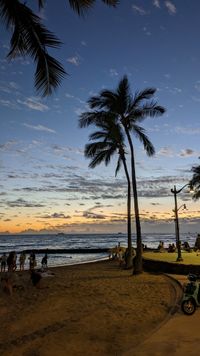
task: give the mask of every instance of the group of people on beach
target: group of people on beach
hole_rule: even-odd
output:
[[[16,271],[17,267],[17,255],[15,251],[11,251],[8,255],[8,257],[6,253],[3,253],[0,259],[1,272],[6,272],[6,267],[8,272],[12,272]],[[34,270],[34,269],[37,265],[36,257],[34,252],[31,252],[29,258],[28,256],[29,262],[29,268],[30,270]],[[25,264],[26,258],[26,253],[23,251],[22,251],[19,256],[19,267],[20,271],[24,271]],[[47,268],[48,257],[46,252],[43,258],[42,257],[41,264],[43,269]]]
[[[194,247],[191,247],[188,241],[184,241],[182,244],[180,240],[179,242],[180,244],[180,248],[184,251],[189,252],[193,252],[191,251],[197,252],[197,256],[200,251],[200,234],[198,234],[196,239]],[[170,243],[166,249],[164,246],[164,242],[162,241],[160,241],[157,248],[157,251],[162,252],[168,251],[169,253],[172,252],[176,252],[177,248],[177,247],[174,243]]]

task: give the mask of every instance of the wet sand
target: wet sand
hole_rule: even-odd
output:
[[[8,296],[0,288],[0,354],[4,356],[20,355],[25,356],[100,355],[122,355],[144,341],[167,318],[175,296],[174,287],[170,279],[162,275],[156,275],[145,273],[134,277],[131,270],[125,270],[120,268],[117,262],[111,261],[103,261],[89,264],[52,268],[53,277],[42,278],[41,289],[37,289],[31,284],[29,271],[15,273],[15,288],[12,296]]]

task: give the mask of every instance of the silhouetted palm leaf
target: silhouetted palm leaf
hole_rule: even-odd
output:
[[[32,10],[25,5],[16,0],[8,1],[4,0],[0,0],[0,15],[3,19],[8,29],[9,27],[13,28],[13,34],[11,38],[11,47],[7,58],[13,58],[20,55],[24,56],[29,54],[37,63],[36,75],[35,80],[36,88],[41,91],[43,96],[51,94],[54,89],[60,84],[61,78],[65,75],[65,71],[61,64],[50,56],[47,54],[47,47],[58,48],[61,43],[52,32],[48,31],[41,23],[40,18],[32,12]],[[49,64],[51,67],[47,68]]]
[[[133,133],[140,141],[142,143],[145,150],[148,156],[151,156],[155,154],[155,149],[153,145],[145,133],[145,129],[137,125],[133,125],[132,129],[131,127]]]
[[[94,5],[95,1],[96,0],[68,0],[71,7],[74,11],[78,13],[78,15],[84,15],[85,11],[86,11]],[[118,3],[118,0],[101,0],[107,5],[115,7]]]
[[[128,110],[128,117],[127,115],[128,120],[127,121],[139,122],[143,121],[146,117],[156,117],[161,115],[165,113],[165,111],[166,111],[164,107],[157,105],[157,102],[152,101],[149,103],[145,103],[137,107],[132,106],[130,110]]]
[[[190,185],[193,187],[194,191],[193,198],[194,200],[198,200],[200,197],[200,165],[198,166],[193,166],[192,168],[193,176],[190,182]]]
[[[130,104],[131,98],[130,86],[129,85],[127,76],[124,76],[121,81],[120,81],[116,91],[117,96],[117,110],[118,114],[124,115],[127,111],[128,108]]]
[[[119,0],[101,0],[106,4],[111,6],[115,6],[114,7],[118,4],[119,4]]]
[[[35,86],[38,92],[41,92],[42,96],[46,96],[52,94],[52,91],[60,84],[61,80],[65,74],[65,72],[59,62],[55,59],[46,53],[45,52],[41,52],[40,57],[38,60],[35,75]]]
[[[39,9],[43,8],[45,4],[46,0],[38,0]]]
[[[31,56],[37,64],[37,68],[35,74],[36,75],[35,79],[36,89],[39,89],[43,96],[50,95],[55,88],[60,84],[61,80],[66,73],[62,65],[55,59],[48,55],[47,48],[51,47],[55,48],[59,47],[61,43],[53,33],[48,30],[41,22],[41,20],[26,4],[21,2],[18,0],[0,0],[0,16],[8,29],[13,31],[10,43],[11,47],[7,57],[13,58],[19,55],[24,56]],[[80,15],[94,4],[96,0],[68,0],[69,5]],[[106,4],[115,7],[119,1],[116,0],[101,0]],[[43,8],[45,4],[46,0],[37,0],[38,2],[39,9]],[[45,63],[42,65],[43,59]],[[50,64],[50,68],[46,67]]]
[[[147,88],[141,91],[137,91],[135,94],[132,104],[135,108],[136,107],[141,104],[142,101],[151,99],[154,94],[155,94],[156,90],[155,88]]]
[[[95,96],[91,97],[88,101],[88,104],[91,109],[97,108],[101,109],[104,108],[108,110],[112,111],[112,107],[114,109],[116,106],[118,97],[117,97],[116,93],[113,92],[108,90],[104,90],[102,91],[101,91],[99,96]]]
[[[119,156],[117,164],[115,171],[115,177],[116,177],[120,169],[121,169],[122,161],[121,157]]]
[[[104,111],[99,111],[101,112],[95,111],[91,111],[93,112],[85,112],[80,115],[79,123],[79,127],[81,128],[90,126],[91,125],[96,125],[99,123],[97,122],[102,122],[108,118],[108,112]]]

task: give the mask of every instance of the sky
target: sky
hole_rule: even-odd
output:
[[[156,87],[155,101],[166,108],[166,113],[160,117],[146,119],[142,124],[155,147],[156,153],[154,157],[147,157],[140,143],[134,138],[138,195],[142,232],[148,233],[174,232],[174,199],[171,189],[175,184],[178,190],[192,178],[191,167],[199,164],[200,148],[199,144],[200,130],[199,118],[200,106],[200,46],[199,42],[200,24],[199,20],[200,4],[199,0],[124,0],[114,9],[98,1],[83,19],[71,10],[66,0],[61,0],[56,4],[48,0],[45,9],[39,14],[45,26],[56,34],[63,43],[60,49],[51,50],[50,54],[60,61],[68,74],[54,94],[47,98],[40,98],[34,88],[34,65],[31,58],[27,57],[8,61],[6,57],[9,50],[10,33],[1,24],[0,53],[0,225],[0,233],[99,233],[126,232],[126,207],[127,185],[123,169],[115,178],[116,156],[107,168],[103,165],[93,169],[88,168],[89,161],[84,157],[84,147],[93,128],[81,129],[77,126],[80,113],[88,110],[87,101],[92,95],[97,95],[103,88],[114,90],[123,76],[128,75],[132,93],[147,87]],[[200,232],[200,204],[192,200],[191,195],[186,187],[178,196],[180,232]],[[27,1],[27,5],[38,12],[34,1]],[[132,208],[133,220],[132,232],[135,232],[134,213]],[[181,204],[186,204],[187,210],[182,210]]]

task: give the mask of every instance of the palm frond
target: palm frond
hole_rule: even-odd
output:
[[[159,105],[157,105],[157,103],[153,101],[149,102],[151,103],[145,103],[135,108],[136,107],[133,107],[131,112],[130,110],[129,113],[127,117],[128,121],[139,122],[143,121],[143,120],[149,116],[150,117],[155,117],[160,116],[166,112],[166,109],[163,107]]]
[[[102,0],[104,3],[110,6],[116,7],[119,3],[119,0]]]
[[[107,151],[102,151],[100,152],[94,156],[92,160],[91,160],[89,164],[89,168],[94,168],[98,165],[99,165],[104,162],[105,164],[105,159],[107,155]]]
[[[44,8],[44,7],[46,0],[38,0],[38,3],[39,9]]]
[[[141,111],[143,111],[143,115],[146,117],[148,116],[152,117],[156,117],[161,115],[165,113],[166,111],[166,110],[163,106],[157,105],[157,103],[153,101],[149,102],[151,103],[146,103],[140,107]]]
[[[91,97],[88,101],[88,104],[91,109],[100,108],[98,109],[103,109],[103,108],[107,110],[114,111],[117,101],[117,94],[109,90],[102,90],[100,93],[100,95]]]
[[[138,91],[136,92],[132,102],[132,107],[137,107],[143,100],[147,100],[151,99],[154,94],[155,94],[156,90],[155,88],[145,88],[144,90],[140,91]],[[130,109],[131,111],[131,108]]]
[[[124,144],[125,138],[125,134],[119,122],[116,118],[116,116],[111,113],[112,114],[108,113],[107,114],[101,121],[97,121],[96,124],[97,127],[103,130],[102,133],[102,138],[106,139],[108,142],[109,140],[117,145],[123,146]]]
[[[89,112],[85,112],[80,115],[79,123],[79,127],[82,128],[87,127],[91,125],[97,125],[97,124],[102,122],[108,119],[108,117],[111,117],[110,113],[109,113],[105,111],[91,111]]]
[[[131,98],[130,88],[127,76],[125,75],[119,83],[117,90],[118,100],[118,113],[122,115],[124,115],[127,111],[128,107],[130,106]]]
[[[69,4],[73,10],[74,11],[80,16],[83,16],[87,10],[91,8],[94,5],[95,1],[96,0],[68,0],[69,2]],[[118,0],[102,0],[105,4],[109,6],[116,7],[118,3]]]
[[[35,86],[38,92],[42,92],[41,93],[42,96],[46,96],[51,95],[53,90],[60,85],[60,83],[65,74],[64,70],[58,61],[49,55],[45,52],[41,52],[40,54],[40,58],[38,59],[37,66],[35,74]]]
[[[193,196],[194,201],[195,200],[198,200],[200,197],[200,190],[198,191],[196,191]]]
[[[105,149],[100,150],[98,151],[92,156],[87,155],[88,151],[91,151],[91,148],[87,146],[89,146],[90,145],[86,145],[85,148],[85,156],[89,158],[93,157],[92,158],[89,165],[90,168],[94,168],[98,165],[102,163],[103,163],[107,166],[108,165],[110,161],[112,156],[115,152],[113,148]]]
[[[107,136],[107,133],[104,131],[97,131],[89,135],[89,140],[94,140],[103,139],[105,140]]]
[[[25,56],[28,55],[32,57],[37,63],[37,67],[35,75],[35,83],[37,84],[36,89],[43,89],[42,95],[49,95],[60,83],[61,78],[66,74],[64,69],[60,63],[50,56],[48,54],[47,47],[58,48],[61,43],[53,33],[47,30],[45,26],[41,24],[39,17],[33,13],[31,9],[17,0],[8,1],[4,0],[0,0],[0,15],[5,22],[8,28],[13,28],[13,32],[10,43],[11,46],[8,54],[8,58],[13,58],[19,55]],[[41,64],[42,60],[44,60],[44,65]],[[46,67],[50,64],[50,68]],[[46,69],[41,70],[42,67]]]
[[[17,0],[10,1],[4,0],[0,0],[0,16],[5,23],[6,27],[9,29],[14,24],[13,17],[13,13],[16,9],[18,5],[20,5],[19,1]]]
[[[191,169],[194,174],[195,179],[200,182],[200,165],[196,166],[193,166],[192,169]]]
[[[115,171],[115,177],[116,177],[121,168],[122,160],[120,156],[119,157],[117,163],[117,165]]]
[[[17,33],[21,37],[23,37],[24,50],[26,51],[26,54],[28,54],[35,59],[41,51],[46,51],[46,47],[58,48],[60,46],[61,42],[57,39],[53,33],[49,31],[40,23],[40,19],[35,15],[28,14],[29,21],[23,19],[25,18],[20,18],[16,23],[14,30],[16,40],[13,44],[13,41],[11,37],[11,49],[8,55],[10,57],[14,57],[19,54],[17,43]],[[24,17],[25,17],[27,11],[23,11],[25,12]]]
[[[124,155],[124,137],[120,125],[111,120],[111,121],[107,120],[102,122],[97,125],[101,130],[96,131],[89,135],[89,140],[97,140],[93,142],[86,145],[84,153],[87,158],[92,158],[89,167],[93,168],[100,163],[104,162],[106,166],[108,165],[112,156],[116,153],[121,156]]]
[[[189,183],[193,188],[194,190],[193,198],[194,200],[198,200],[200,197],[200,165],[196,166],[193,166],[191,170],[193,172],[193,176]]]
[[[78,12],[76,13],[80,16],[83,16],[85,12],[86,11],[90,8],[92,7],[95,2],[95,0],[68,0],[69,2],[70,7],[74,10],[72,11]]]
[[[96,142],[90,143],[85,145],[85,149],[84,151],[85,157],[90,158],[92,158],[101,151],[105,151],[103,150],[107,149],[107,143],[100,141],[101,142]]]
[[[155,149],[153,145],[145,133],[145,129],[137,125],[133,125],[132,127],[132,131],[134,134],[140,141],[143,145],[146,152],[148,156],[151,156],[155,154]]]

